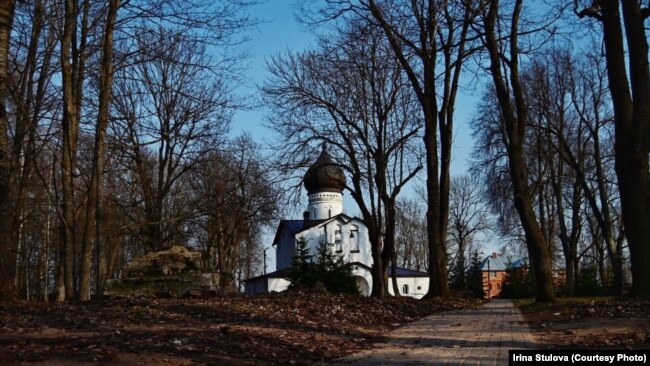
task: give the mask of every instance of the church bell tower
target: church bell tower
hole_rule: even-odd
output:
[[[315,220],[327,219],[343,212],[343,191],[346,182],[343,170],[340,166],[333,162],[332,158],[327,151],[326,145],[324,143],[321,153],[317,159],[307,171],[304,178],[304,185],[308,193],[308,205],[307,212],[310,220]]]

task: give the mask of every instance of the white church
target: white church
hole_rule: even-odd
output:
[[[331,250],[342,256],[346,262],[352,264],[353,271],[360,294],[369,297],[372,287],[372,278],[370,270],[373,263],[367,229],[362,219],[345,215],[343,208],[343,192],[345,185],[345,176],[343,170],[335,164],[324,146],[320,156],[307,171],[303,181],[308,194],[308,206],[301,220],[280,220],[272,245],[276,251],[276,271],[248,279],[245,283],[245,293],[252,294],[285,291],[291,283],[286,279],[293,258],[297,242],[302,239],[306,240],[311,254],[315,255],[316,249],[321,242],[332,243]],[[429,280],[427,273],[396,267],[396,277],[401,295],[422,298],[428,290]],[[395,295],[391,284],[388,288],[390,294]]]

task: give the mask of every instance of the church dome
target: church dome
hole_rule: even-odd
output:
[[[337,165],[333,161],[324,144],[321,154],[307,171],[304,178],[304,185],[309,194],[320,192],[334,192],[341,193],[344,189],[346,180],[343,170]]]

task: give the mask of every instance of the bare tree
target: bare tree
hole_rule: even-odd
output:
[[[190,175],[190,184],[197,217],[194,222],[198,232],[198,240],[205,249],[209,268],[219,276],[219,290],[223,292],[238,291],[241,273],[252,275],[255,254],[261,249],[253,239],[259,237],[259,231],[266,225],[270,225],[278,210],[279,189],[274,184],[269,173],[270,167],[264,163],[259,146],[254,143],[249,136],[242,136],[226,144],[224,151],[211,153],[206,161],[200,163]]]
[[[622,249],[617,244],[611,193],[612,187],[607,177],[613,174],[611,160],[607,151],[607,132],[612,121],[611,110],[607,101],[608,92],[606,85],[604,65],[592,54],[582,55],[583,61],[579,61],[567,51],[553,52],[546,63],[537,67],[537,75],[532,82],[530,99],[536,104],[541,123],[538,127],[550,134],[549,143],[562,159],[553,165],[559,170],[550,172],[558,176],[553,189],[558,200],[563,194],[561,185],[563,165],[566,163],[572,174],[573,192],[572,204],[557,212],[560,226],[560,238],[567,263],[567,281],[569,286],[577,273],[577,243],[579,239],[581,222],[579,218],[583,197],[596,220],[609,257],[614,276],[611,285],[611,293],[620,294],[623,288],[623,266]],[[571,225],[567,227],[564,218],[565,212],[571,213]],[[563,207],[559,200],[557,206]]]
[[[449,208],[449,176],[455,103],[463,62],[467,55],[467,47],[469,26],[474,15],[471,6],[471,1],[454,1],[444,2],[433,0],[411,2],[410,6],[388,6],[380,5],[375,1],[369,0],[365,9],[384,31],[418,98],[424,115],[427,182],[427,222],[429,246],[429,262],[430,284],[425,298],[448,296],[447,256],[445,247]],[[442,80],[439,79],[438,73],[442,74]]]
[[[420,200],[407,198],[398,200],[396,211],[396,251],[398,263],[402,267],[422,271],[428,271],[428,247],[426,237],[426,207],[420,203]]]
[[[327,143],[339,156],[338,162],[351,178],[351,183],[346,187],[361,210],[362,217],[368,229],[373,259],[373,296],[383,297],[387,291],[385,275],[388,262],[394,258],[395,208],[397,198],[403,188],[421,169],[418,153],[419,145],[416,140],[421,127],[420,115],[414,105],[413,94],[408,88],[401,69],[382,35],[364,21],[358,19],[345,25],[331,41],[323,41],[317,51],[273,59],[269,66],[273,77],[263,89],[276,115],[271,126],[286,140],[280,149],[285,173],[312,162],[303,152],[316,143]]]
[[[32,295],[43,299],[47,292],[32,293],[28,290],[39,287],[39,283],[31,280],[26,268],[36,265],[29,262],[30,258],[40,257],[39,270],[47,263],[48,240],[35,240],[35,230],[33,218],[40,217],[43,212],[51,213],[39,198],[44,199],[43,190],[34,173],[40,161],[38,155],[42,153],[42,145],[41,130],[51,122],[55,112],[60,105],[60,96],[56,95],[50,87],[53,74],[58,71],[55,58],[56,45],[54,20],[46,16],[48,2],[40,0],[33,3],[21,3],[17,4],[10,56],[10,69],[13,76],[9,83],[11,115],[10,127],[12,126],[10,181],[12,194],[12,202],[8,211],[12,212],[12,224],[8,235],[17,255],[17,264],[16,283],[23,298],[30,299]],[[37,278],[47,278],[45,270]]]
[[[488,214],[488,207],[483,203],[482,193],[482,188],[478,181],[474,180],[465,174],[461,176],[452,177],[450,189],[449,236],[451,242],[454,246],[447,249],[454,249],[456,253],[450,262],[452,278],[449,282],[457,288],[466,288],[465,276],[467,265],[468,254],[472,252],[476,248],[472,248],[474,238],[476,235],[489,229]]]
[[[470,25],[475,13],[470,0],[447,1],[431,0],[418,0],[409,2],[364,0],[359,1],[341,0],[327,0],[327,6],[320,10],[320,19],[338,19],[342,14],[353,13],[382,29],[396,58],[403,69],[416,96],[424,119],[424,142],[426,151],[427,197],[427,222],[429,246],[429,261],[430,285],[426,298],[448,295],[446,242],[449,203],[449,176],[455,104],[463,62],[471,51]]]
[[[485,46],[489,56],[489,66],[501,115],[508,161],[508,168],[513,190],[515,207],[525,234],[529,258],[536,284],[537,302],[549,302],[555,299],[552,277],[552,257],[549,245],[535,213],[528,183],[528,172],[526,167],[524,147],[528,122],[528,107],[520,75],[519,65],[521,48],[519,43],[520,25],[523,4],[522,0],[515,0],[512,11],[507,14],[502,13],[503,8],[498,0],[485,1],[482,16]]]
[[[0,231],[6,234],[0,235],[0,300],[13,299],[18,295],[14,284],[15,254],[12,250],[13,245],[6,233],[10,232],[12,213],[6,208],[11,207],[10,184],[10,160],[8,134],[8,123],[6,103],[8,91],[8,64],[9,42],[15,11],[15,0],[3,1],[0,7],[0,204],[3,208],[0,212]]]
[[[160,42],[154,37],[144,38],[154,27],[166,28],[170,37],[182,37],[211,50],[204,80],[212,78],[222,85],[231,107],[233,85],[223,81],[236,80],[243,69],[238,62],[246,55],[239,46],[247,39],[242,31],[254,22],[242,11],[253,2],[225,1],[217,3],[201,0],[96,1],[69,0],[65,1],[38,0],[29,2],[5,2],[11,9],[13,24],[12,37],[7,49],[10,78],[3,77],[2,85],[7,87],[3,103],[7,126],[3,124],[7,145],[9,203],[2,213],[9,216],[7,231],[7,266],[2,266],[2,271],[20,291],[20,296],[26,299],[44,299],[55,286],[60,300],[77,298],[84,301],[90,299],[93,269],[99,293],[106,273],[119,273],[122,261],[127,259],[133,238],[121,234],[134,231],[127,219],[134,211],[123,202],[124,186],[117,188],[132,172],[123,169],[123,157],[115,147],[123,145],[122,135],[108,134],[106,130],[112,106],[113,68],[134,70],[133,62],[150,61],[164,52],[157,53]],[[105,172],[117,173],[107,179]]]
[[[626,236],[628,240],[632,268],[633,286],[632,291],[637,294],[650,294],[650,268],[647,264],[650,260],[650,207],[647,203],[650,199],[650,175],[648,154],[650,150],[650,106],[647,102],[650,97],[650,69],[648,57],[648,45],[645,22],[650,13],[647,6],[641,1],[598,0],[590,2],[590,6],[582,7],[579,0],[574,0],[575,12],[581,17],[588,16],[600,22],[602,26],[609,83],[614,109],[615,133],[615,166],[617,175]],[[628,61],[629,68],[625,66]]]
[[[229,90],[222,80],[213,77],[207,62],[206,47],[196,42],[185,38],[180,34],[170,37],[169,30],[157,29],[140,35],[144,46],[134,66],[120,70],[116,75],[113,103],[115,116],[114,133],[125,139],[125,152],[129,168],[135,172],[135,182],[140,190],[142,216],[138,219],[142,241],[149,249],[158,249],[168,246],[170,242],[180,239],[180,229],[190,213],[181,205],[173,205],[174,201],[182,199],[178,180],[207,157],[209,152],[217,147],[227,129],[233,105]],[[155,43],[159,44],[156,51],[148,47]]]

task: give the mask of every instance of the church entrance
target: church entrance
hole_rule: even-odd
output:
[[[370,287],[366,279],[360,276],[355,276],[356,283],[359,290],[360,295],[365,296],[370,296]]]

